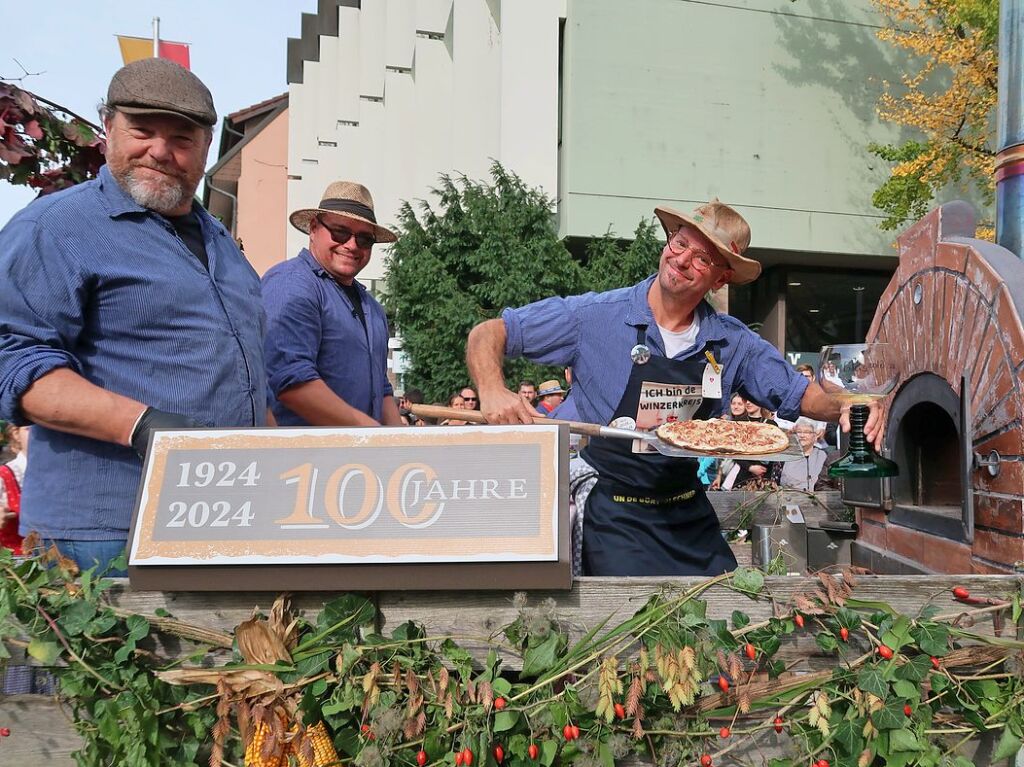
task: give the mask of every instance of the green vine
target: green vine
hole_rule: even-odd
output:
[[[573,641],[550,601],[531,605],[525,593],[514,596],[517,618],[490,637],[430,637],[417,623],[404,623],[387,637],[375,632],[376,607],[365,597],[348,595],[327,602],[313,621],[291,615],[283,597],[269,611],[239,625],[233,636],[176,621],[169,615],[140,616],[110,605],[111,582],[88,571],[79,576],[53,553],[16,563],[5,551],[0,556],[0,634],[4,656],[17,647],[53,669],[84,745],[76,757],[80,765],[325,765],[334,760],[359,767],[414,766],[609,767],[631,753],[659,765],[735,763],[742,749],[784,747],[787,756],[769,759],[771,767],[806,765],[971,765],[961,749],[984,732],[998,737],[994,761],[1012,755],[1021,747],[1024,701],[1021,659],[1024,642],[967,628],[974,620],[1021,620],[1021,600],[978,599],[962,590],[937,598],[950,603],[947,615],[931,604],[915,616],[901,615],[885,603],[857,600],[855,574],[822,575],[816,588],[783,601],[769,592],[759,571],[742,569],[681,590],[661,589],[624,623],[603,622]],[[726,621],[708,617],[705,593],[710,587],[732,588],[740,599],[773,601],[773,617],[756,623],[738,609]],[[832,669],[792,674],[780,650],[791,639],[806,654],[811,643],[837,660]],[[487,655],[471,654],[458,641],[486,642]],[[167,653],[183,644],[192,651]]]

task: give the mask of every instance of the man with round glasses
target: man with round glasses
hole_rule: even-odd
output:
[[[395,242],[398,236],[376,222],[372,198],[365,186],[341,180],[328,186],[318,207],[297,210],[289,216],[292,224],[309,236],[309,244],[296,257],[273,267],[263,276],[262,293],[268,321],[265,348],[269,384],[273,398],[272,407],[279,426],[354,426],[401,425],[401,417],[387,374],[388,325],[383,308],[355,278],[370,261],[373,244]]]
[[[490,423],[531,423],[534,414],[519,395],[506,389],[501,366],[503,357],[525,357],[544,366],[572,366],[574,386],[555,416],[648,431],[670,421],[719,417],[733,392],[794,420],[802,413],[818,420],[839,419],[840,404],[790,366],[777,349],[734,318],[715,312],[704,296],[726,285],[750,283],[761,273],[761,263],[743,255],[750,242],[750,227],[737,211],[715,199],[688,215],[660,205],[655,210],[667,236],[656,274],[634,286],[595,294],[550,298],[519,308],[505,308],[500,318],[480,323],[469,333],[467,363],[481,397],[481,409]],[[577,510],[582,510],[582,522],[574,532],[576,549],[582,528],[581,572],[585,575],[716,575],[736,568],[736,560],[722,537],[718,520],[697,476],[697,460],[663,457],[643,441],[591,438],[570,481]],[[871,441],[880,438],[877,414],[873,412],[866,432]]]

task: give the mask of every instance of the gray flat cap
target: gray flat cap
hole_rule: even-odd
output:
[[[170,60],[157,58],[146,58],[127,64],[115,73],[109,85],[106,104],[128,114],[164,113],[183,117],[197,124],[208,127],[216,124],[217,118],[211,93],[198,77],[185,68]]]

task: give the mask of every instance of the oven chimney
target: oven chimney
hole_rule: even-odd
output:
[[[998,93],[998,149],[996,159],[996,242],[1022,259],[1022,237],[1024,226],[1024,110],[1024,14],[1024,0],[1001,0],[999,26]]]

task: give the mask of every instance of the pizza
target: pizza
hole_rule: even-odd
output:
[[[679,421],[662,425],[657,430],[657,435],[669,444],[693,451],[720,454],[764,454],[782,452],[790,446],[790,440],[786,433],[775,424],[750,421],[735,421],[711,419]]]

